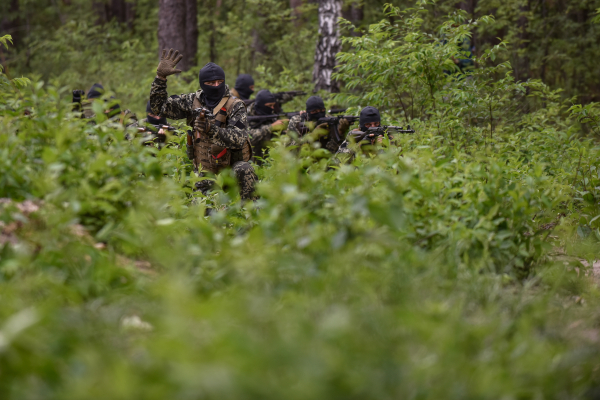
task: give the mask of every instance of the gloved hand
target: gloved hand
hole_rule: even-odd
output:
[[[81,103],[82,99],[82,96],[86,93],[82,90],[73,90],[72,95],[73,93],[73,103]]]
[[[189,159],[192,160],[194,159],[194,146],[192,145],[186,145],[186,153]]]
[[[209,132],[212,125],[211,121],[207,119],[204,115],[205,114],[201,114],[195,119],[194,124],[194,130],[203,134],[205,134]]]
[[[316,140],[318,140],[328,135],[329,133],[329,126],[326,122],[315,127],[316,128],[312,131],[311,136]]]
[[[342,137],[345,137],[347,133],[350,126],[350,124],[348,120],[344,118],[343,118],[341,119],[340,119],[338,127],[339,132]]]
[[[170,49],[168,55],[165,49],[163,49],[161,59],[157,68],[157,75],[161,78],[166,79],[167,76],[182,72],[181,70],[175,68],[177,63],[183,58],[183,55],[179,55],[179,51]]]

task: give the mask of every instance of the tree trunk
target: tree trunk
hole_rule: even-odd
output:
[[[93,1],[92,4],[92,8],[94,15],[95,13],[96,19],[95,24],[97,25],[101,25],[107,22],[108,19],[107,14],[107,5],[105,2],[101,1]]]
[[[18,32],[22,23],[20,17],[19,0],[10,0],[8,7],[8,13],[3,15],[0,19],[0,37],[9,33],[12,37],[13,42],[15,47],[19,45],[25,35]]]
[[[353,2],[342,9],[342,14],[343,18],[351,22],[355,25],[359,24],[363,21],[364,17],[364,5],[359,2]]]
[[[291,15],[293,20],[296,27],[300,26],[301,22],[302,22],[301,17],[302,13],[299,9],[303,2],[303,0],[289,0],[290,7],[292,11]]]
[[[198,48],[198,36],[199,34],[197,12],[197,0],[186,0],[186,47],[184,57],[187,58],[187,65],[190,67],[196,64],[196,59]]]
[[[314,92],[323,89],[332,92],[339,92],[339,86],[337,82],[332,80],[332,74],[336,64],[336,56],[340,48],[338,19],[341,15],[341,0],[320,0],[318,9],[319,31],[319,37],[315,52],[313,75],[313,81],[315,84]]]
[[[517,45],[519,49],[524,49],[522,52],[523,56],[519,58],[519,54],[516,55],[517,61],[515,64],[515,79],[518,81],[526,81],[530,75],[530,62],[527,49],[529,46],[529,21],[528,14],[531,9],[530,6],[530,1],[526,1],[528,2],[520,7],[520,16],[517,21],[519,32],[518,38],[520,39]]]
[[[261,55],[266,53],[267,49],[264,43],[261,39],[258,30],[254,29],[252,31],[253,40],[252,44],[251,57],[251,69],[253,70],[257,64],[257,55]]]
[[[159,57],[163,49],[168,49],[172,48],[180,51],[185,56],[178,65],[178,68],[185,71],[190,67],[188,55],[184,54],[187,48],[186,39],[186,0],[159,0],[159,18],[158,29]]]
[[[364,18],[364,4],[357,2],[353,2],[342,9],[342,17],[347,20],[351,22],[355,27],[360,27],[361,24]],[[353,31],[352,34],[354,36],[360,36],[360,33],[357,31]]]

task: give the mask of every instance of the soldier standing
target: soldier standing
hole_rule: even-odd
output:
[[[200,70],[199,77],[200,90],[194,93],[168,96],[167,89],[167,77],[181,71],[175,68],[178,62],[183,58],[178,52],[171,49],[168,54],[164,50],[151,88],[150,101],[152,113],[171,119],[186,119],[189,126],[193,126],[193,145],[188,146],[188,157],[193,161],[195,168],[199,170],[200,176],[214,175],[231,166],[239,183],[242,200],[255,199],[254,192],[255,184],[258,179],[253,168],[248,162],[253,154],[248,134],[246,108],[242,101],[232,96],[225,82],[225,73],[221,67],[211,62],[207,64]],[[196,184],[197,189],[207,194],[215,182],[204,179]],[[209,117],[203,112],[197,113],[193,110],[203,108],[212,111],[214,118]]]

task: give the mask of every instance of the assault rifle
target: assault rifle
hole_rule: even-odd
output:
[[[345,115],[347,116],[325,117],[321,118],[316,122],[316,126],[323,124],[327,124],[331,128],[334,139],[337,143],[342,143],[343,139],[340,134],[338,125],[341,119],[346,119],[351,125],[358,121],[360,117]]]
[[[285,113],[266,115],[260,115],[248,116],[247,118],[248,122],[274,122],[281,118],[288,119],[301,113],[299,112],[288,112],[290,113]]]
[[[162,143],[166,142],[166,134],[159,134],[160,130],[175,131],[177,128],[167,125],[159,125],[147,124],[144,126],[136,128],[138,132],[149,132],[155,138],[151,138],[147,141],[152,141],[152,139],[156,139],[157,141]]]
[[[143,127],[138,127],[138,132],[150,132],[154,134],[158,134],[158,133],[162,128],[162,130],[175,131],[176,129],[177,128],[167,125],[161,125],[147,124]]]
[[[331,109],[326,112],[329,114],[341,114],[347,111],[347,108],[342,108],[340,109]]]
[[[215,117],[210,109],[204,107],[200,107],[193,110],[192,115],[192,122],[202,114],[206,119],[214,119]],[[199,133],[193,130],[189,130],[187,138],[187,145],[192,147],[195,139],[199,139],[200,137]]]
[[[306,92],[298,90],[299,91],[288,91],[272,93],[275,98],[277,103],[279,103],[283,100],[284,96],[288,95],[294,97],[305,95],[307,94]],[[244,100],[245,105],[248,106],[254,103],[256,99],[247,99],[249,100]]]
[[[357,144],[362,141],[371,141],[385,135],[388,131],[392,131],[395,133],[415,133],[415,130],[411,129],[410,124],[405,130],[403,127],[393,126],[384,126],[368,128],[367,132],[360,131],[356,133],[349,135],[349,139],[351,136]]]

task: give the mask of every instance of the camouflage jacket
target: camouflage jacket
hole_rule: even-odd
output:
[[[193,126],[194,113],[193,101],[197,98],[202,106],[207,107],[202,95],[202,90],[192,93],[168,96],[167,89],[167,81],[156,77],[152,84],[150,95],[150,101],[152,113],[156,115],[160,115],[170,119],[186,119],[187,125]],[[248,128],[246,108],[242,102],[236,102],[232,108],[227,119],[227,126],[223,127],[218,127],[213,123],[208,134],[214,144],[233,150],[241,150],[248,137]],[[225,97],[230,96],[230,91],[226,84]]]
[[[251,143],[253,147],[260,147],[272,138],[271,127],[272,122],[268,121],[260,122],[256,121],[251,123],[250,124],[249,134]],[[248,108],[247,116],[255,116],[256,114],[253,104]]]
[[[335,154],[341,144],[335,141],[335,140],[330,128],[329,132],[324,135],[320,132],[316,132],[316,124],[307,120],[307,115],[305,112],[291,118],[289,123],[287,132],[290,139],[290,145],[300,145],[312,141],[316,141],[320,142],[322,148],[326,149],[330,152]]]

